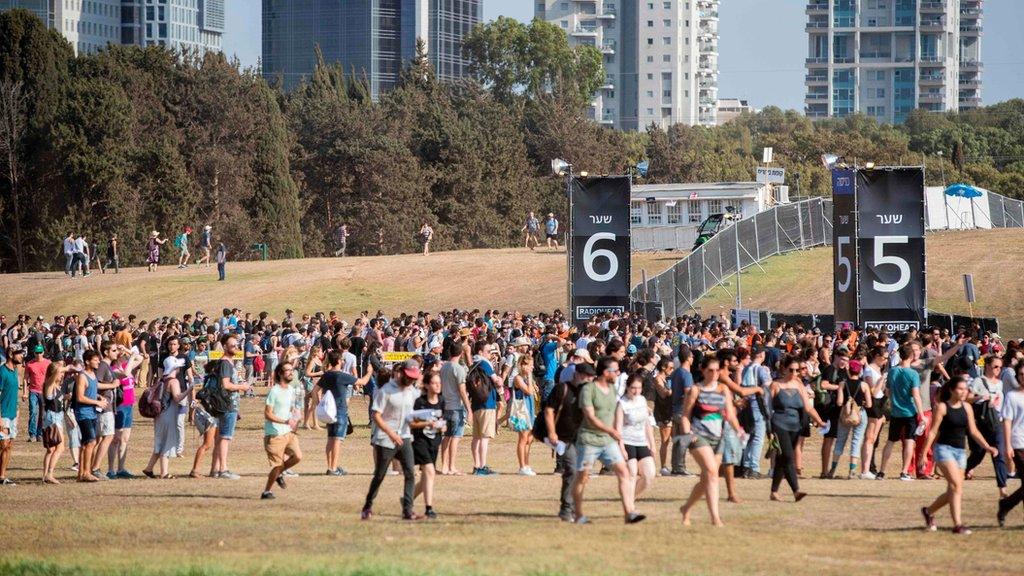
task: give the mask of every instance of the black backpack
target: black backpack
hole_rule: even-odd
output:
[[[493,384],[489,376],[485,374],[482,368],[482,361],[477,361],[470,369],[466,377],[466,385],[467,393],[472,403],[478,405],[486,403],[493,388]]]
[[[196,397],[208,414],[213,417],[218,418],[231,410],[231,401],[229,393],[225,391],[219,380],[217,373],[211,373],[206,375],[202,389],[197,392]]]
[[[547,371],[547,366],[541,350],[544,344],[541,345],[534,353],[533,359],[534,363],[533,375],[537,380],[542,380],[546,377]]]

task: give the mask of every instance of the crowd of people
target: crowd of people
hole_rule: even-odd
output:
[[[784,323],[763,331],[746,323],[733,326],[727,319],[688,317],[654,323],[631,315],[596,317],[577,330],[560,311],[530,316],[493,310],[387,315],[364,312],[350,324],[333,312],[299,315],[288,309],[283,319],[226,308],[216,318],[201,313],[144,320],[133,315],[0,318],[0,485],[16,484],[7,474],[15,439],[43,444],[43,483],[61,484],[55,473],[64,451],[70,453],[79,483],[136,478],[125,466],[136,418],[153,419],[152,451],[143,476],[171,479],[171,459],[185,456],[186,427],[194,426],[202,440],[192,457],[189,478],[239,479],[228,464],[243,397],[263,393],[263,444],[270,467],[261,498],[272,499],[304,458],[296,430],[325,428],[324,476],[346,476],[341,460],[343,440],[353,433],[352,397],[367,396],[371,453],[349,448],[347,458],[372,457],[374,471],[360,517],[372,519],[377,492],[390,473],[403,476],[402,518],[435,518],[434,486],[438,476],[457,475],[461,439],[469,433],[473,476],[493,476],[489,444],[504,427],[516,436],[516,473],[534,477],[531,451],[552,455],[561,481],[558,515],[563,521],[587,525],[585,490],[593,474],[615,475],[625,523],[645,520],[637,505],[659,476],[700,476],[680,508],[682,523],[690,525],[695,507],[705,500],[712,525],[723,525],[718,486],[723,476],[727,500],[739,503],[736,479],[770,479],[769,499],[780,502],[783,481],[797,503],[807,496],[799,481],[806,476],[804,446],[814,427],[822,434],[820,478],[911,481],[943,477],[947,488],[921,511],[927,530],[935,530],[938,511],[948,506],[955,533],[970,533],[963,523],[963,486],[986,456],[991,457],[1000,498],[996,508],[999,525],[1024,498],[1024,485],[1011,494],[1008,481],[1024,474],[1024,346],[971,327],[952,333],[938,327],[892,334],[872,328],[828,333]],[[416,514],[413,503],[423,498],[424,515]],[[898,473],[889,466],[898,447]]]
[[[85,277],[90,275],[93,267],[104,274],[109,270],[119,274],[120,264],[120,246],[117,234],[111,234],[106,242],[106,255],[101,255],[98,248],[90,245],[83,233],[69,233],[62,242],[62,251],[65,258],[65,275],[73,279],[79,274]],[[209,268],[214,261],[218,268],[219,280],[225,280],[227,256],[227,248],[221,241],[214,250],[212,227],[206,224],[199,234],[198,244],[199,256],[195,262],[196,267],[202,265]],[[193,229],[186,225],[173,239],[173,246],[177,253],[177,269],[185,269],[191,266]],[[163,246],[170,240],[161,237],[160,232],[153,230],[146,242],[145,261],[149,272],[155,272],[162,261]]]

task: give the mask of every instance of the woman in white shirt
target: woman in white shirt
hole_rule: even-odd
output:
[[[639,497],[644,491],[652,486],[656,471],[655,460],[650,448],[655,442],[651,423],[652,416],[646,400],[643,395],[644,378],[639,372],[629,377],[624,395],[619,399],[615,419],[615,427],[620,435],[620,448],[627,462],[634,484],[634,497]]]

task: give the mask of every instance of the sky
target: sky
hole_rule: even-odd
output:
[[[719,98],[743,98],[757,108],[772,105],[787,109],[803,110],[805,70],[803,66],[807,53],[805,0],[721,0],[720,13]],[[1013,98],[1024,97],[1024,33],[1024,0],[990,0],[984,3],[982,58],[984,65],[982,98],[986,105]],[[226,0],[226,28],[223,40],[224,52],[238,57],[244,66],[257,66],[261,50],[261,0]],[[491,20],[503,15],[527,21],[533,18],[534,0],[484,0],[484,20]]]

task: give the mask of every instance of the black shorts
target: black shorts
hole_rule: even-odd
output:
[[[888,440],[894,442],[906,439],[913,439],[917,425],[917,421],[916,417],[893,417],[889,423]]]
[[[413,443],[413,448],[414,464],[418,466],[429,464],[435,464],[438,457],[441,437],[439,436],[433,439],[421,438],[414,438]]]
[[[626,444],[625,446],[626,452],[626,460],[635,460],[639,461],[648,457],[652,457],[652,453],[649,447],[645,446],[634,446]]]
[[[81,443],[83,446],[97,441],[97,419],[82,419],[77,422],[80,430],[81,438]]]
[[[546,234],[547,239],[557,239],[559,235],[555,234]]]
[[[884,418],[884,412],[883,407],[884,399],[873,398],[871,407],[866,409],[867,414],[868,418],[873,419]]]

